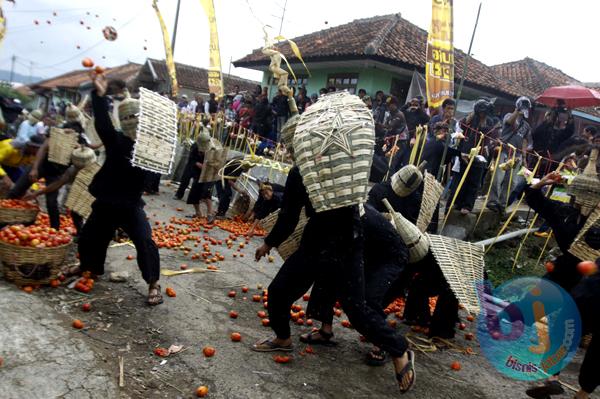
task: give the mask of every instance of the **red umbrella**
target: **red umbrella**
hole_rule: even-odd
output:
[[[546,105],[552,107],[556,106],[558,100],[562,100],[567,107],[571,109],[575,108],[600,106],[600,94],[598,91],[582,86],[568,85],[570,86],[557,86],[546,89],[535,101]]]

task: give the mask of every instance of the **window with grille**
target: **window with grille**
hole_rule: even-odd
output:
[[[291,76],[289,76],[288,81],[288,86],[291,87],[295,86],[298,87],[307,86],[308,84],[308,75],[296,75],[296,80]]]
[[[356,73],[344,73],[342,74],[332,74],[328,75],[327,83],[327,87],[334,87],[338,90],[347,90],[354,95],[357,91],[358,77],[359,75]]]

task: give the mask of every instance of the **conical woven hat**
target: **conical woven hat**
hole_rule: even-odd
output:
[[[72,153],[71,157],[71,161],[74,166],[79,169],[83,169],[90,164],[96,162],[96,154],[91,148],[83,146],[85,147],[80,147],[75,149]]]
[[[206,151],[210,148],[211,144],[211,137],[206,128],[202,127],[196,139],[197,146],[200,151]]]
[[[331,93],[322,97],[302,114],[294,135],[293,147],[297,164],[313,208],[318,212],[354,205],[365,202],[368,191],[368,183],[375,143],[374,125],[371,113],[360,98],[345,91]]]
[[[415,263],[423,259],[429,251],[429,241],[427,235],[423,234],[416,226],[405,218],[399,213],[394,211],[391,205],[387,199],[383,199],[383,202],[392,217],[392,223],[404,242],[409,251],[409,263]]]
[[[484,259],[484,250],[483,246],[444,236],[432,234],[427,234],[428,240],[430,244],[430,249],[450,287],[459,301],[466,309],[469,313],[478,314],[480,309],[476,286],[477,283],[483,281],[485,264]]]
[[[65,113],[66,120],[69,122],[79,122],[83,124],[83,115],[79,108],[76,106],[72,104],[68,104]]]
[[[420,170],[414,165],[410,164],[403,167],[394,174],[391,179],[391,187],[398,197],[405,197],[409,195],[417,189],[423,180],[423,176]]]
[[[443,191],[443,186],[437,181],[435,177],[427,172],[425,172],[424,185],[420,209],[416,224],[420,231],[425,232],[431,221],[436,209]]]
[[[586,167],[582,174],[579,175],[574,178],[568,187],[568,193],[575,197],[575,204],[581,205],[581,213],[584,215],[588,215],[600,202],[600,181],[596,169],[598,154],[598,148],[594,148],[591,153]]]

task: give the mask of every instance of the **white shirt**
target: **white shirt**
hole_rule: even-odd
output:
[[[204,112],[205,114],[209,114],[210,105],[208,101],[205,101],[204,108]]]
[[[187,109],[189,113],[195,113],[198,105],[197,101],[193,100],[188,104],[188,105]]]

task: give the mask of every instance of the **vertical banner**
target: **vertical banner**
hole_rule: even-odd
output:
[[[432,0],[432,13],[431,26],[428,35],[426,58],[426,82],[428,105],[435,108],[441,105],[444,99],[454,97],[454,61],[453,38],[453,17],[452,0]]]
[[[220,98],[224,95],[223,82],[221,68],[221,61],[217,27],[216,18],[213,0],[200,0],[209,21],[210,33],[209,60],[208,79],[209,93],[215,93],[216,97]]]
[[[153,8],[155,9],[161,28],[163,36],[166,58],[166,63],[168,71],[171,81],[171,91],[172,97],[177,97],[178,91],[178,85],[176,75],[176,71],[175,64],[173,59],[173,55],[170,42],[170,38],[163,18],[161,14],[157,5],[157,0],[153,0]]]

